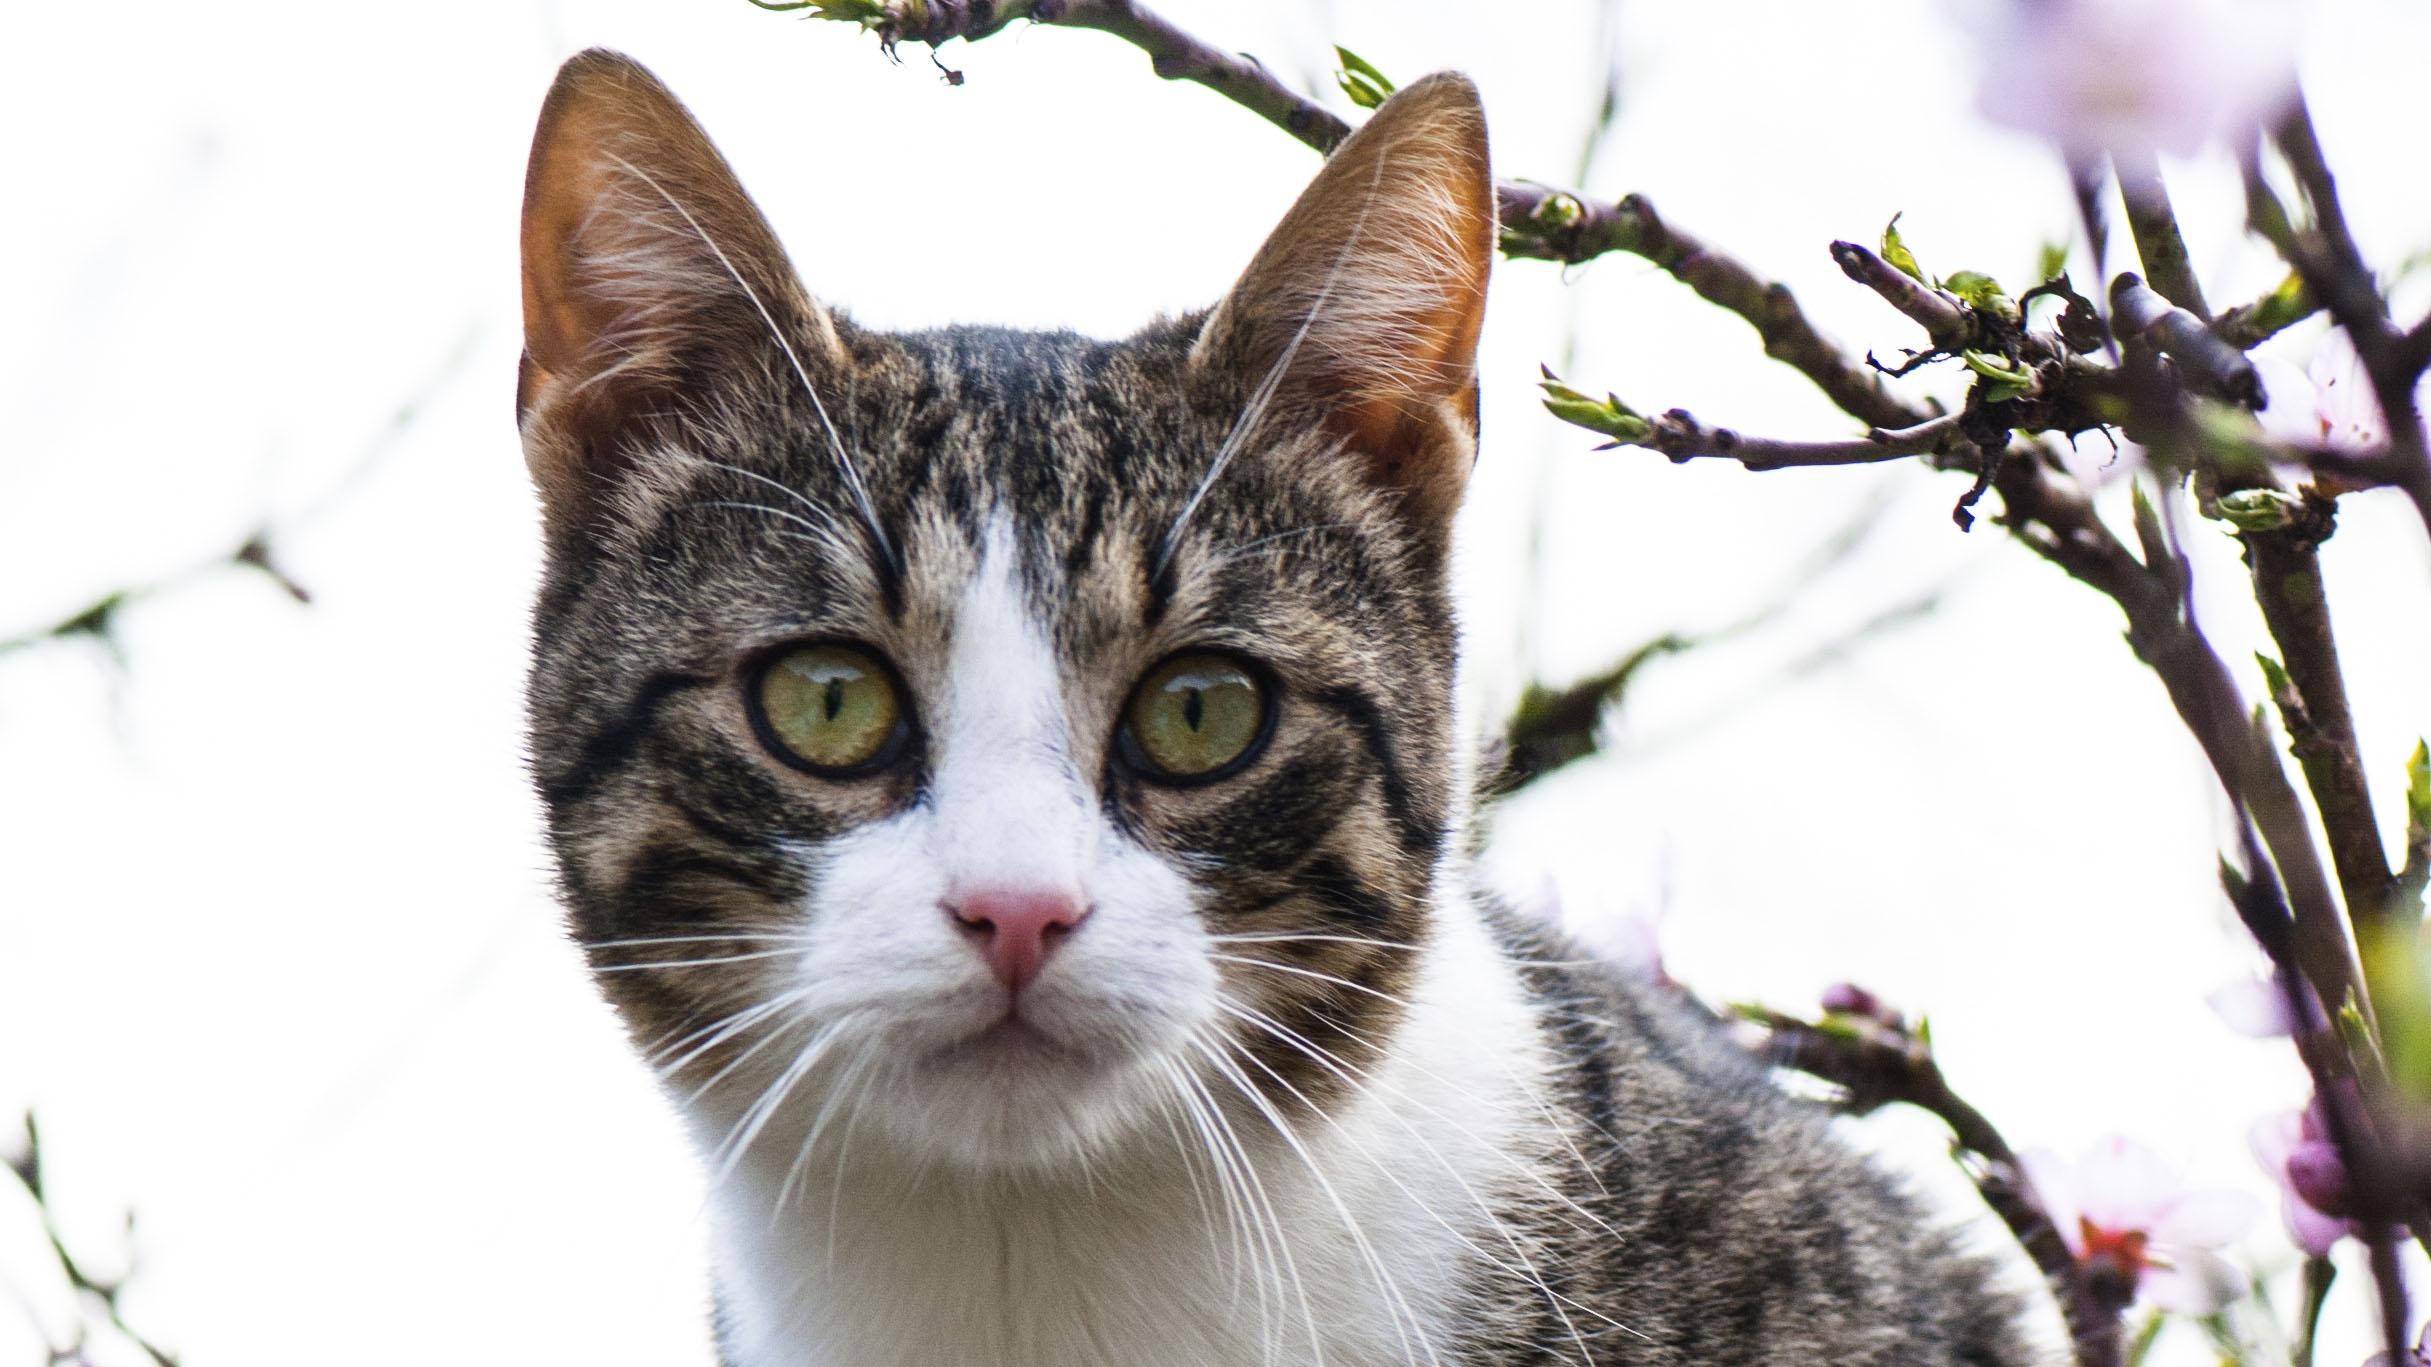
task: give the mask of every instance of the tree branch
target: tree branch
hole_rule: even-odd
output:
[[[2272,692],[2328,838],[2330,854],[2349,917],[2360,941],[2394,912],[2396,888],[2379,832],[2346,692],[2318,558],[2318,546],[2335,528],[2335,503],[2315,492],[2301,498],[2272,500],[2283,511],[2275,526],[2240,529],[2258,602],[2281,659],[2271,668]]]
[[[1592,213],[1588,222],[1601,226],[1571,245],[1585,255],[1547,255],[1550,259],[1581,260],[1603,251],[1618,250],[1641,256],[1681,281],[1704,299],[1742,318],[1757,330],[1766,354],[1803,374],[1844,411],[1875,428],[1908,429],[1936,415],[1934,410],[1916,407],[1890,394],[1882,376],[1852,359],[1816,329],[1786,286],[1767,280],[1737,260],[1662,220],[1646,197],[1634,194]],[[1535,255],[1531,250],[1517,250],[1507,241],[1505,251],[1513,255]],[[1509,214],[1514,202],[1506,191],[1503,210]]]
[[[2188,256],[2156,154],[2147,149],[2113,151],[2112,160],[2130,228],[2147,275],[2159,293],[2200,320],[2209,320],[2210,314]]]
[[[1848,241],[1834,241],[1829,248],[1833,259],[1849,278],[1868,287],[1924,329],[1934,349],[1955,352],[1976,343],[1980,331],[1966,306],[1895,268],[1868,248]]]
[[[1938,455],[1967,445],[1958,415],[1944,415],[1900,430],[1871,429],[1862,437],[1839,441],[1795,441],[1745,436],[1729,428],[1706,427],[1686,410],[1675,408],[1649,421],[1650,437],[1639,444],[1661,452],[1677,464],[1700,458],[1733,459],[1750,471],[1875,463],[1921,455]]]
[[[2305,105],[2299,99],[2279,126],[2274,138],[2304,194],[2312,224],[2301,231],[2290,226],[2262,178],[2257,160],[2248,157],[2246,174],[2249,221],[2270,240],[2347,333],[2379,400],[2393,460],[2403,477],[2389,481],[2408,491],[2431,532],[2431,452],[2415,390],[2431,360],[2431,319],[2405,333],[2391,320],[2388,306],[2347,225],[2335,183]]]
[[[126,1278],[105,1280],[90,1274],[68,1249],[50,1205],[46,1183],[41,1131],[30,1110],[22,1118],[23,1150],[6,1164],[31,1199],[37,1212],[43,1236],[63,1281],[73,1291],[99,1305],[106,1324],[147,1356],[155,1367],[178,1367],[177,1359],[136,1331],[125,1318],[119,1302]],[[53,1361],[72,1360],[81,1362],[89,1329],[80,1322],[77,1338],[64,1350],[52,1349]],[[87,1314],[80,1305],[80,1321]]]
[[[1926,1043],[1891,1018],[1835,1011],[1820,1025],[1763,1008],[1740,1008],[1740,1014],[1767,1030],[1764,1052],[1773,1063],[1818,1077],[1842,1090],[1841,1110],[1864,1115],[1892,1101],[1916,1106],[1943,1120],[1959,1148],[1979,1160],[1971,1171],[1980,1193],[2048,1279],[2068,1325],[2080,1367],[2114,1367],[2121,1361],[2121,1315],[2126,1302],[2100,1285],[2069,1252],[2013,1149],[1988,1118],[1952,1090]]]
[[[2259,375],[2243,352],[2220,338],[2195,314],[2173,305],[2132,272],[2120,274],[2112,283],[2111,298],[2116,329],[2122,341],[2143,338],[2178,364],[2196,382],[2198,389],[2233,401],[2250,410],[2263,407],[2265,398]]]

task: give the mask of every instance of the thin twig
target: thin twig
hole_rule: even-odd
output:
[[[151,1359],[155,1367],[179,1367],[175,1357],[138,1333],[126,1320],[119,1302],[126,1279],[101,1279],[90,1274],[69,1251],[49,1203],[41,1131],[34,1115],[27,1111],[22,1120],[23,1149],[6,1164],[32,1200],[41,1224],[41,1231],[65,1284],[73,1291],[98,1303],[109,1326]],[[78,1344],[67,1351],[73,1356],[81,1353],[81,1331]]]
[[[52,622],[0,638],[0,656],[44,644],[88,638],[114,649],[118,625],[124,610],[183,590],[230,569],[262,576],[300,606],[313,600],[308,589],[284,568],[276,549],[291,533],[319,519],[393,451],[436,395],[457,381],[477,353],[481,329],[471,325],[416,388],[392,410],[387,420],[346,469],[319,497],[276,527],[267,522],[248,531],[233,546],[158,578],[110,590]]]
[[[1940,291],[1932,289],[1888,263],[1872,250],[1850,241],[1834,241],[1829,248],[1833,260],[1849,278],[1869,288],[1924,329],[1934,349],[1953,352],[1975,344],[1980,332],[1966,306]]]
[[[1702,457],[1734,460],[1750,471],[1876,463],[1921,455],[1939,455],[1966,445],[1959,415],[1944,415],[1901,430],[1872,429],[1861,437],[1838,441],[1798,441],[1748,436],[1728,428],[1704,426],[1688,411],[1676,408],[1649,420],[1652,435],[1642,445],[1661,452],[1677,464]]]

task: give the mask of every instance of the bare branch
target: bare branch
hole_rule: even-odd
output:
[[[2111,299],[2116,327],[2122,340],[2144,339],[2175,361],[2202,391],[2232,400],[2249,409],[2261,409],[2265,400],[2259,375],[2242,351],[2219,338],[2197,315],[2173,305],[2132,273],[2121,273],[2112,284]]]
[[[2210,315],[2183,240],[2157,156],[2148,149],[2114,151],[2112,160],[2126,209],[2128,224],[2147,274],[2160,294],[2198,319],[2208,320]]]
[[[1954,352],[1975,343],[1980,332],[1966,306],[1895,268],[1871,250],[1853,242],[1835,240],[1830,247],[1832,258],[1849,278],[1868,287],[1923,328],[1935,349]]]
[[[2393,912],[2396,888],[2382,844],[2346,693],[2318,559],[2318,546],[2335,528],[2335,504],[2317,493],[2277,502],[2288,510],[2277,526],[2241,531],[2257,600],[2282,659],[2268,663],[2274,697],[2321,819],[2348,914],[2360,941]]]
[[[1676,408],[1648,421],[1652,435],[1642,445],[1661,452],[1677,464],[1702,457],[1734,460],[1752,472],[1791,468],[1875,463],[1921,455],[1937,455],[1968,446],[1957,415],[1946,415],[1898,430],[1871,429],[1862,437],[1839,441],[1796,441],[1746,436],[1728,428],[1704,426],[1688,411]]]

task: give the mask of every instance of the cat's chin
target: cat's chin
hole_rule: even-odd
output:
[[[977,1169],[1022,1169],[1069,1163],[1074,1157],[1119,1144],[1154,1107],[1143,1061],[1130,1052],[1074,1040],[1020,1017],[1006,1017],[956,1041],[922,1050],[902,1072],[897,1093],[878,1104],[899,1142],[939,1160]]]

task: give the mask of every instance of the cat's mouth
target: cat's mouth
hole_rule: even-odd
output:
[[[1010,1011],[971,1035],[935,1051],[932,1061],[945,1067],[1032,1068],[1075,1069],[1093,1067],[1098,1062],[1093,1053],[1054,1036],[1016,1011]]]

